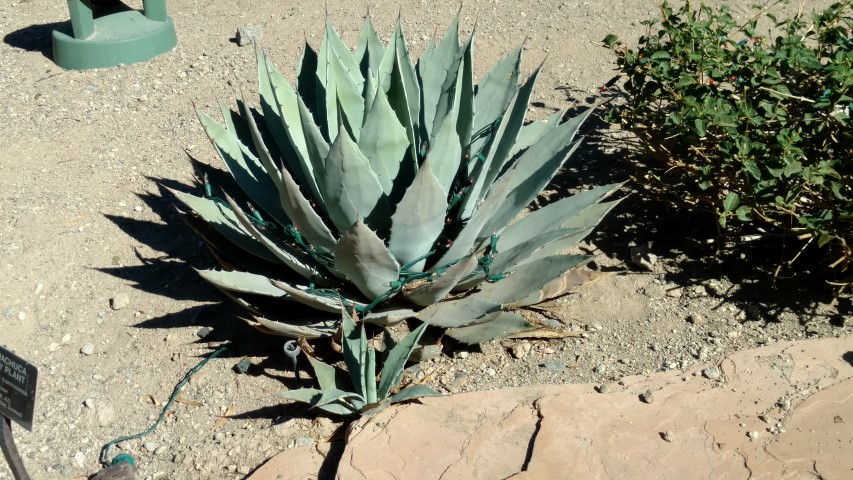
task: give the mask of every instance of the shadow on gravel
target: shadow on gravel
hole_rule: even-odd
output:
[[[841,327],[845,318],[853,315],[853,306],[849,297],[837,298],[832,306],[835,290],[826,283],[835,273],[827,268],[823,250],[809,247],[802,252],[792,269],[786,263],[802,249],[802,242],[792,238],[765,236],[760,240],[735,244],[718,236],[715,217],[712,211],[678,207],[669,199],[653,195],[644,187],[633,181],[632,177],[643,172],[638,160],[643,152],[633,138],[618,130],[611,129],[600,117],[606,107],[599,107],[599,112],[590,118],[580,133],[585,136],[582,145],[552,182],[550,195],[537,198],[538,208],[584,189],[604,184],[628,181],[619,196],[624,199],[587,239],[599,252],[623,262],[626,268],[641,274],[660,275],[662,280],[682,286],[706,285],[714,280],[727,279],[733,287],[718,293],[720,307],[724,301],[732,302],[748,312],[749,318],[776,322],[785,311],[798,315],[802,323],[818,321]],[[648,251],[660,258],[656,273],[645,273],[631,265],[631,247],[635,245],[648,245]],[[569,115],[580,113],[581,109],[598,100],[587,96]],[[753,227],[737,234],[744,235],[761,233]],[[565,89],[568,94],[580,99],[580,93]],[[774,273],[781,264],[781,269],[774,281]]]
[[[47,58],[52,60],[52,31],[63,23],[47,23],[49,24],[32,25],[7,34],[3,39],[4,43],[12,47],[34,52],[39,52]]]

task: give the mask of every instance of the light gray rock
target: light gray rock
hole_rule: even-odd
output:
[[[262,36],[262,27],[250,25],[248,26],[238,28],[236,37],[238,46],[246,46],[255,43],[260,43]]]

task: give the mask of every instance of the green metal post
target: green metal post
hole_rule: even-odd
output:
[[[94,32],[94,18],[92,0],[67,0],[70,14],[74,38],[80,40],[90,37]]]
[[[153,21],[165,22],[167,19],[167,14],[165,0],[143,0],[144,16]]]

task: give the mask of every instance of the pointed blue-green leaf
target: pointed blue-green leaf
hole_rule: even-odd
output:
[[[312,173],[317,180],[318,186],[322,185],[325,174],[325,160],[328,155],[330,147],[323,137],[319,127],[314,122],[313,117],[300,97],[297,97],[299,111],[305,137],[306,149]],[[325,198],[321,196],[324,204],[328,204]]]
[[[427,323],[423,323],[410,333],[403,339],[390,351],[381,371],[379,386],[377,392],[378,398],[383,399],[387,397],[391,389],[401,381],[405,365],[427,326]]]
[[[568,227],[593,227],[597,225],[608,212],[621,202],[621,199],[607,202],[603,202],[589,206],[573,217],[564,222],[564,225]]]
[[[322,396],[321,390],[310,388],[304,388],[302,389],[285,391],[275,394],[278,398],[295,401],[312,405],[318,402]],[[345,416],[350,416],[357,413],[353,406],[343,403],[331,403],[317,408],[333,414]]]
[[[474,98],[473,61],[473,45],[477,30],[473,31],[464,49],[462,58],[459,69],[459,76],[457,80],[456,91],[456,100],[453,105],[458,105],[457,130],[461,144],[463,148],[463,152],[470,152],[469,144],[471,143],[472,134],[475,111]]]
[[[354,59],[358,63],[360,70],[366,81],[370,77],[379,71],[379,67],[384,54],[385,49],[372,23],[372,19],[368,16],[365,20],[360,36],[358,45],[353,55]]]
[[[275,186],[280,196],[282,191],[281,174],[279,168],[264,142],[254,117],[252,110],[245,100],[241,104],[243,112],[248,128],[257,157]]]
[[[479,84],[474,101],[474,116],[472,129],[475,134],[496,122],[506,109],[517,88],[521,58],[522,47],[521,45],[502,60],[493,66]],[[486,138],[482,137],[473,140],[471,152],[473,157],[485,144]]]
[[[475,255],[469,255],[468,257],[450,267],[436,279],[418,287],[406,295],[407,300],[417,305],[426,307],[434,304],[441,300],[446,295],[464,278],[473,271],[477,264],[477,259]]]
[[[493,215],[501,209],[506,195],[515,177],[515,171],[510,171],[498,181],[492,194],[483,201],[453,241],[452,245],[441,257],[434,268],[446,265],[471,253],[480,234],[485,224],[490,221]]]
[[[382,91],[378,90],[370,110],[367,115],[358,144],[358,148],[369,161],[370,166],[375,173],[380,184],[386,195],[390,195],[394,185],[394,180],[399,172],[401,161],[410,145],[405,129],[401,124],[387,100],[386,94]]]
[[[421,82],[423,105],[421,113],[421,127],[425,130],[427,138],[432,138],[437,109],[444,89],[454,85],[459,63],[458,56],[460,52],[460,46],[458,30],[459,18],[457,14],[441,41],[433,50],[425,52],[418,61],[417,69]],[[445,95],[447,104],[452,98],[452,92],[449,92],[449,97]],[[456,58],[455,69],[451,68]],[[442,114],[448,109],[445,104]],[[449,76],[452,82],[447,82]]]
[[[458,341],[468,344],[473,344],[484,343],[494,339],[505,337],[520,332],[533,330],[537,328],[516,312],[511,312],[501,311],[490,314],[483,318],[481,322],[467,326],[448,329],[445,334]]]
[[[416,75],[403,34],[401,22],[399,16],[394,33],[385,51],[378,73],[379,87],[387,94],[389,102],[396,113],[401,124],[406,128],[412,151],[416,149],[416,131],[415,127],[419,118],[420,104],[420,90]]]
[[[459,141],[456,118],[458,114],[457,104],[445,116],[444,120],[439,128],[429,152],[429,159],[433,166],[433,170],[442,188],[443,192],[447,196],[457,175],[461,163],[462,151],[462,146]]]
[[[314,211],[310,203],[302,194],[298,186],[288,171],[282,170],[282,182],[281,201],[283,208],[290,218],[293,224],[309,242],[327,250],[332,250],[336,244],[335,238],[318,213]]]
[[[504,165],[510,158],[510,152],[517,139],[525,118],[532,92],[542,65],[540,64],[523,85],[517,90],[501,120],[497,131],[494,135],[494,139],[484,164],[487,168],[479,193],[480,199],[484,198],[490,189],[493,182],[503,170]],[[481,183],[479,178],[477,184]]]
[[[364,104],[361,95],[364,85],[364,79],[354,58],[335,30],[330,20],[327,19],[323,41],[319,53],[317,75],[325,90],[325,123],[328,130],[328,141],[332,142],[338,135],[338,128],[341,123],[339,116],[339,108],[343,113],[354,137],[358,138],[364,113]]]
[[[329,365],[311,356],[306,354],[306,358],[308,359],[315,374],[315,377],[319,385],[321,390],[342,389],[348,388],[348,386],[344,380],[344,376],[340,374],[340,371]]]
[[[296,319],[294,323],[288,324],[260,317],[255,317],[264,332],[291,338],[300,338],[304,337],[310,339],[328,337],[335,333],[337,329],[337,322],[331,318],[324,320],[319,318],[305,319]]]
[[[559,228],[543,233],[529,232],[531,238],[508,249],[501,248],[500,252],[496,255],[493,261],[491,273],[499,273],[506,270],[511,270],[517,265],[526,261],[533,253],[541,248],[554,242],[560,241],[560,245],[566,245],[566,248],[579,242],[592,231],[589,229],[583,230],[575,228]]]
[[[178,191],[170,190],[180,201],[198,215],[218,232],[239,247],[256,256],[272,262],[278,262],[277,258],[244,229],[234,213],[220,203],[209,199],[198,197]]]
[[[364,218],[366,222],[378,230],[384,231],[387,225],[390,208],[385,194],[377,176],[369,162],[346,132],[341,132],[329,151],[325,164],[324,193],[330,218],[340,233],[346,231],[360,218]]]
[[[442,395],[426,385],[419,384],[410,386],[394,394],[390,399],[392,404],[396,404],[401,403],[415,399],[429,397],[441,397]]]
[[[339,240],[335,253],[335,262],[337,269],[341,272],[369,299],[375,299],[390,289],[390,284],[397,281],[399,277],[399,265],[385,246],[382,240],[359,219]]]
[[[579,228],[585,228],[593,226],[598,223],[597,221],[592,225],[582,224],[578,226],[574,220],[581,212],[617,191],[624,184],[618,183],[593,188],[559,200],[540,209],[532,212],[507,227],[500,236],[501,247],[506,250],[520,244],[530,238],[532,232],[544,232],[558,228],[568,226]]]
[[[277,242],[260,231],[235,203],[231,197],[226,194],[226,200],[239,221],[242,227],[251,234],[254,238],[268,249],[283,263],[300,275],[309,280],[327,285],[333,282],[320,269],[316,262],[307,254],[299,250],[295,250],[282,243]]]
[[[340,296],[325,296],[314,293],[307,286],[293,285],[286,282],[271,280],[272,285],[288,294],[290,299],[318,310],[334,313],[338,313],[343,307]],[[362,308],[366,306],[365,304],[351,300],[346,300],[346,307],[350,308],[354,305],[357,307]]]
[[[306,129],[314,126],[313,121],[306,123],[301,112],[302,97],[298,97],[290,85],[275,67],[270,60],[266,58],[270,82],[275,103],[288,144],[286,148],[282,150],[285,163],[290,171],[296,178],[318,202],[322,203],[322,197],[318,185],[318,179],[311,156],[313,152],[309,149]]]
[[[447,207],[446,194],[431,168],[431,159],[427,159],[423,164],[398,205],[391,219],[392,224],[389,249],[401,264],[408,264],[430,252],[434,243],[444,228]],[[421,271],[425,263],[425,258],[410,267],[413,271]]]
[[[376,369],[376,350],[372,347],[367,348],[367,362],[365,368],[365,385],[366,389],[365,394],[365,402],[368,404],[375,403],[377,400]]]
[[[494,233],[502,231],[510,221],[537,197],[558,171],[579,146],[580,142],[562,147],[553,154],[544,139],[540,143],[530,148],[513,168],[528,173],[526,176],[516,175],[513,182],[514,188],[505,197],[500,209],[490,218],[481,231],[481,237],[486,237]],[[531,162],[522,162],[529,153],[536,156]],[[537,148],[540,144],[544,144],[542,149]]]
[[[362,95],[364,99],[364,117],[362,123],[362,131],[360,141],[363,140],[365,124],[369,116],[375,100],[378,91],[380,91],[376,82],[378,82],[369,70],[365,81],[363,93]],[[392,114],[393,110],[391,110]]]
[[[364,315],[362,320],[366,323],[384,326],[390,326],[398,324],[406,319],[413,318],[417,315],[415,311],[407,308],[395,308],[380,309],[375,309]]]
[[[302,54],[299,63],[297,71],[297,91],[299,96],[312,114],[315,124],[319,125],[321,129],[325,128],[323,112],[323,102],[325,98],[325,90],[317,74],[318,70],[318,54],[306,41],[303,46]]]
[[[480,318],[487,314],[496,312],[501,309],[500,304],[490,300],[469,296],[460,299],[441,302],[419,312],[418,317],[421,321],[428,322],[430,325],[447,328],[458,327],[468,325],[474,323]]]
[[[246,272],[213,270],[197,270],[197,273],[205,280],[220,289],[238,293],[257,295],[274,298],[286,298],[288,294],[270,284],[270,279],[264,276]]]
[[[357,393],[365,398],[366,387],[367,381],[365,368],[367,363],[367,344],[365,330],[363,324],[359,327],[356,325],[354,319],[344,307],[341,311],[342,323],[341,322],[342,335],[342,352],[348,373]]]
[[[323,390],[320,398],[312,406],[317,408],[334,403],[342,403],[346,404],[353,400],[365,401],[363,397],[357,393],[344,391],[339,389],[330,389],[326,390]]]
[[[556,128],[565,114],[567,110],[564,109],[556,112],[543,120],[534,121],[522,127],[519,133],[515,143],[509,153],[508,158],[512,159],[521,152],[537,142],[545,135]]]
[[[236,134],[236,129],[234,123],[233,117],[233,113],[229,107],[225,103],[219,100],[217,102],[225,124],[226,129]]]
[[[281,224],[288,224],[289,220],[281,207],[278,197],[278,192],[273,180],[269,178],[259,160],[242,148],[240,142],[234,133],[229,131],[206,114],[199,110],[198,117],[212,143],[223,160],[234,178],[247,195],[251,198],[265,211]]]
[[[570,255],[556,255],[535,260],[518,266],[516,270],[509,276],[495,283],[482,283],[479,291],[468,297],[470,299],[480,299],[497,303],[505,307],[514,306],[514,302],[525,298],[532,293],[539,290],[556,278],[562,275],[567,271],[587,260],[588,256]]]

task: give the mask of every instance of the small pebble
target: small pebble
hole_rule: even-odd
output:
[[[196,332],[197,337],[202,339],[208,336],[213,330],[211,327],[204,327],[199,330]]]
[[[26,319],[26,313],[24,312],[18,312],[17,316],[18,320],[20,320],[22,321]]]
[[[153,452],[153,454],[158,456],[162,454],[166,451],[168,447],[165,445],[159,445]]]
[[[492,377],[496,376],[497,371],[493,368],[487,368],[485,371],[486,375]]]
[[[469,352],[465,351],[458,351],[460,352],[456,352],[455,357],[461,359],[465,359],[469,357]]]
[[[111,425],[115,420],[116,416],[115,411],[110,405],[102,405],[97,412],[97,418],[98,424],[102,427],[107,427]]]
[[[682,297],[683,293],[683,288],[679,287],[675,287],[677,288],[671,288],[666,291],[666,295],[673,298],[678,298]]]
[[[648,390],[640,394],[640,400],[644,402],[644,403],[651,404],[654,402],[654,396],[652,390]]]
[[[110,299],[110,307],[114,310],[121,310],[129,305],[129,298],[127,294],[121,293],[116,295]]]
[[[669,442],[671,443],[673,440],[674,434],[672,431],[668,430],[666,431],[661,433],[661,437],[664,441]]]
[[[593,372],[597,374],[602,374],[606,372],[607,366],[602,363],[601,363],[594,367]]]
[[[91,343],[87,343],[81,348],[80,353],[86,356],[92,355],[93,354],[95,349],[95,345]]]
[[[246,46],[255,43],[260,43],[262,36],[262,27],[250,25],[248,26],[238,28],[236,38],[238,46]]]
[[[143,444],[143,448],[150,453],[153,453],[160,445],[155,442],[146,442]]]
[[[615,383],[611,382],[606,383],[602,384],[598,387],[598,392],[604,394],[611,393],[616,391],[618,387]]]
[[[561,372],[565,370],[566,364],[562,362],[548,360],[540,363],[540,367],[544,367],[547,370],[554,372]]]
[[[757,439],[759,435],[759,432],[757,431],[749,431],[747,434],[748,437],[753,440]]]
[[[512,346],[511,353],[515,359],[519,359],[523,358],[531,352],[532,346],[529,341],[525,340],[516,344]]]
[[[688,322],[695,325],[703,323],[704,321],[703,317],[700,314],[696,313],[691,313],[687,318]]]
[[[94,408],[95,404],[93,399],[91,398],[86,398],[83,403],[85,407],[90,408]]]
[[[716,366],[712,366],[707,368],[702,371],[703,376],[704,376],[710,380],[717,380],[721,378],[721,373],[720,369]]]

